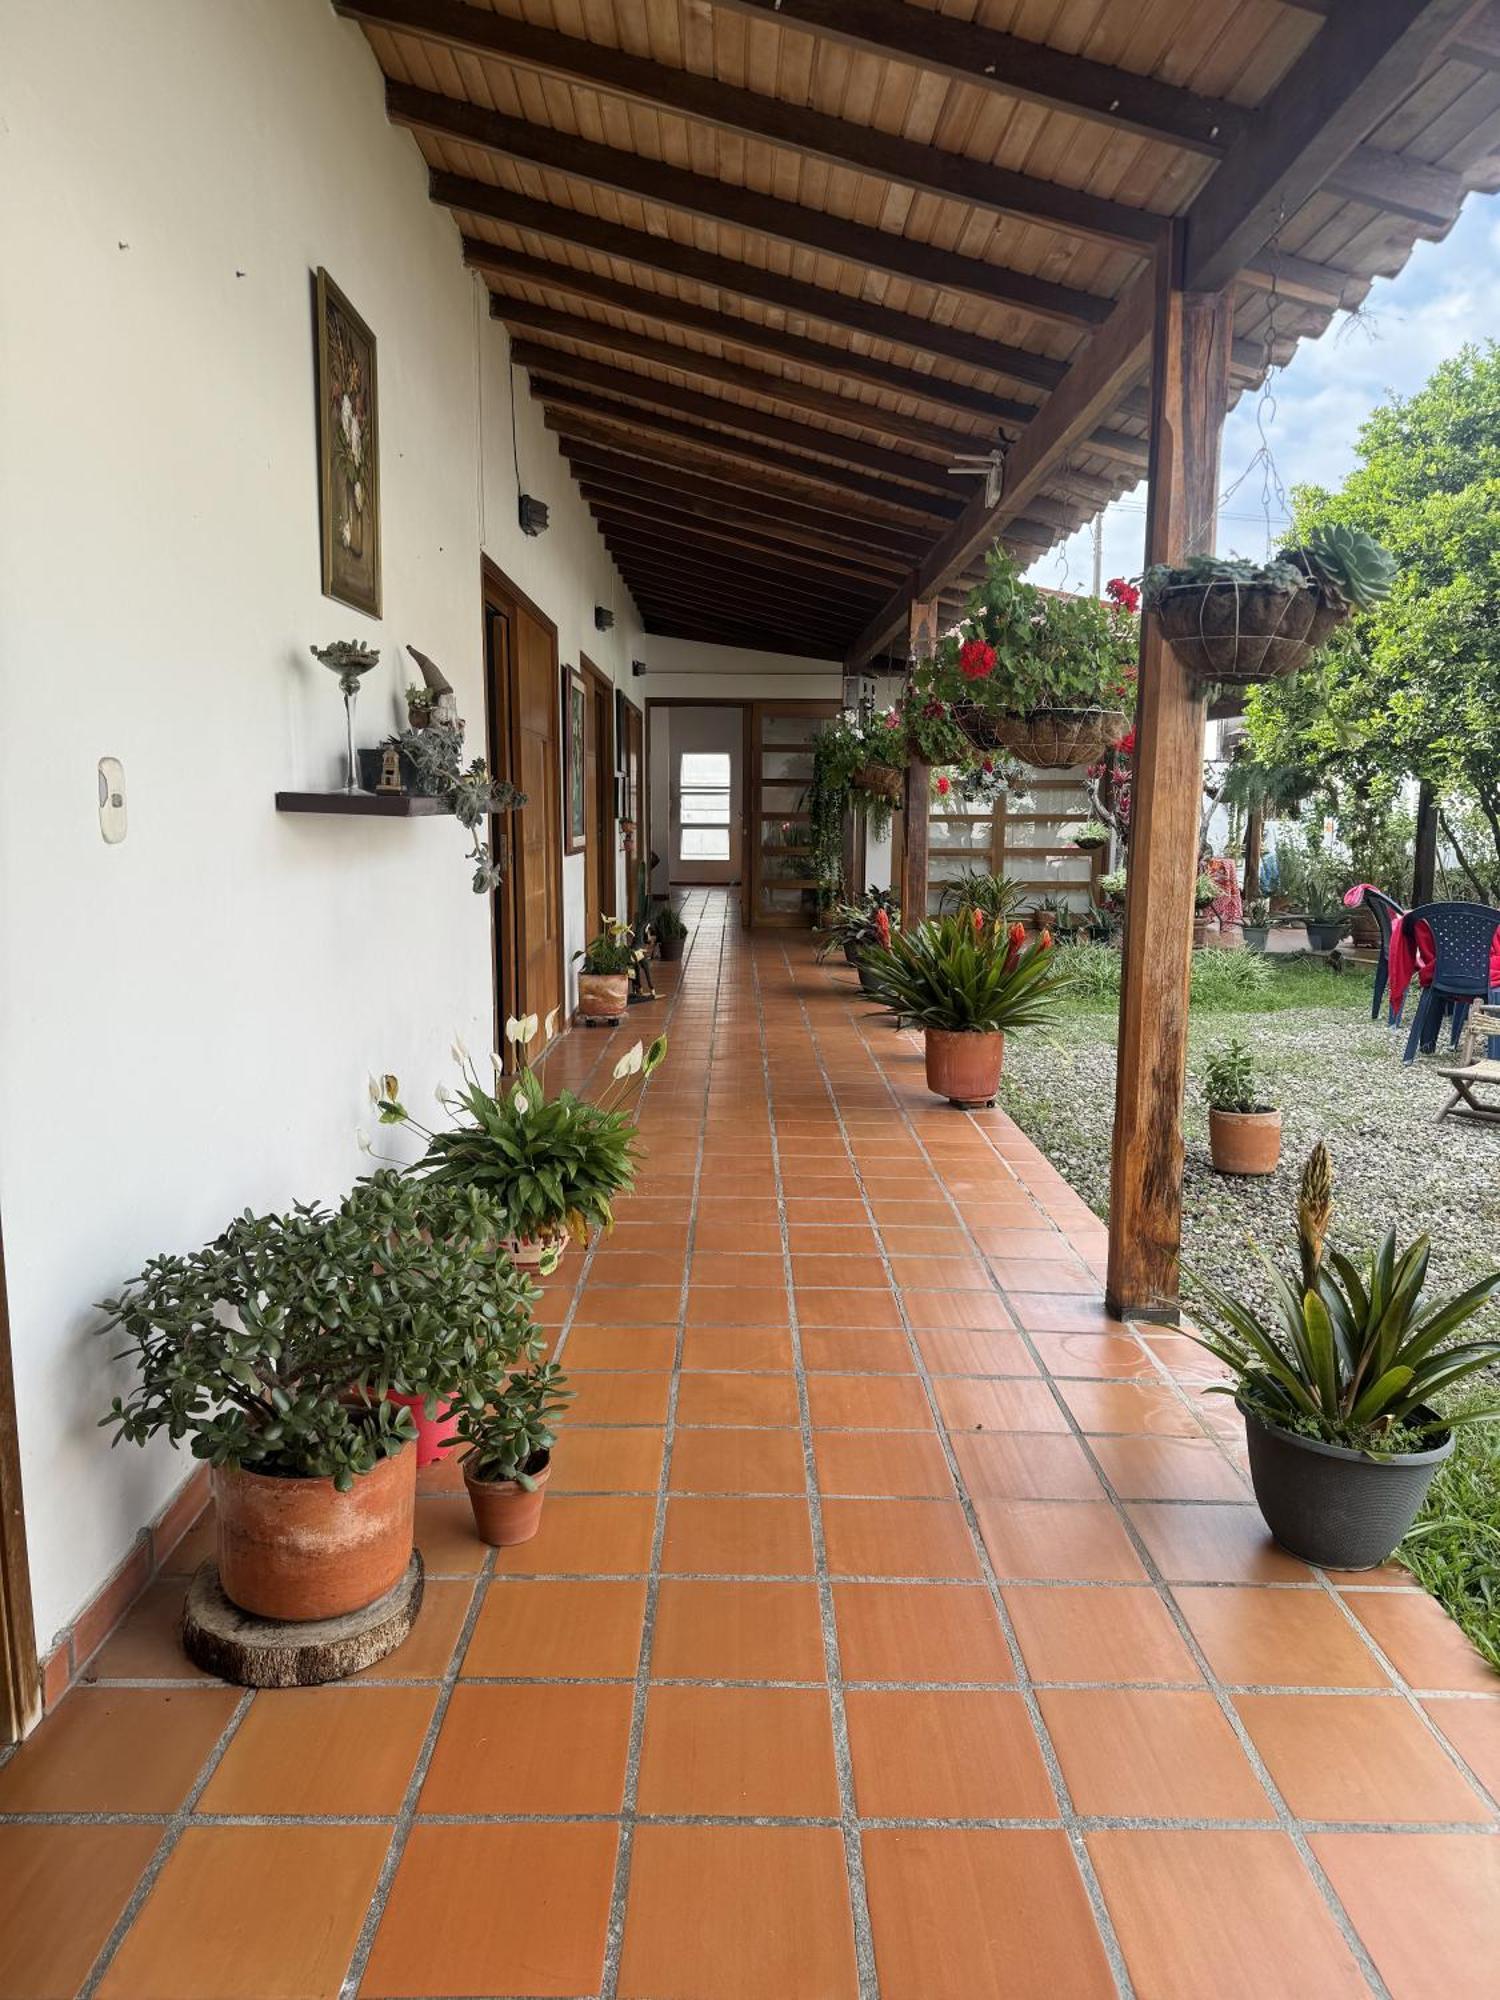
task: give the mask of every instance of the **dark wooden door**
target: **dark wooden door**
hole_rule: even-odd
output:
[[[586,683],[584,775],[586,936],[591,939],[599,935],[604,918],[624,914],[617,910],[614,769],[613,687],[586,658],[581,659]]]
[[[535,1013],[543,1019],[563,1002],[561,895],[561,707],[556,632],[546,620],[495,580],[487,580],[486,617],[491,749],[494,768],[527,794],[527,804],[496,829],[506,841],[507,866],[495,907],[496,990],[498,1015]]]
[[[817,883],[809,837],[809,796],[812,774],[812,736],[818,722],[838,713],[837,701],[755,702],[752,707],[748,794],[749,800],[751,890],[749,920],[756,928],[812,925],[817,910]]]

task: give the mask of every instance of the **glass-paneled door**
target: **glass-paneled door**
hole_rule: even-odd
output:
[[[817,911],[817,882],[809,840],[809,797],[812,775],[812,737],[818,723],[839,713],[837,701],[754,702],[752,707],[750,757],[751,892],[748,919],[755,927],[811,926]]]

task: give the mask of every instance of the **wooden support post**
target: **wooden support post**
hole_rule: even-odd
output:
[[[1248,901],[1261,897],[1260,874],[1264,844],[1264,805],[1258,802],[1249,808],[1247,814],[1244,853],[1244,879],[1242,885],[1243,898]]]
[[[909,930],[924,921],[927,915],[929,870],[929,820],[931,800],[931,766],[914,758],[906,767],[904,794],[904,836],[901,879],[901,927]],[[913,663],[929,656],[936,643],[936,601],[913,601],[909,624],[910,656]]]
[[[1189,987],[1205,724],[1205,696],[1163,641],[1156,619],[1148,614],[1142,628],[1113,1148],[1106,1297],[1112,1312],[1169,1314],[1177,1296],[1183,1153],[1181,1110],[1186,1068]],[[1146,546],[1147,563],[1174,563],[1213,547],[1221,431],[1228,397],[1232,304],[1227,293],[1185,293],[1180,287],[1180,228],[1158,262],[1152,373],[1152,444]]]
[[[1436,862],[1439,808],[1439,797],[1431,781],[1423,780],[1419,785],[1415,838],[1414,871],[1411,904],[1413,908],[1435,900]]]

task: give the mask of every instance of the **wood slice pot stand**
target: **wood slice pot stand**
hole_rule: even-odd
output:
[[[1272,1173],[1280,1162],[1283,1117],[1278,1109],[1237,1112],[1211,1108],[1209,1114],[1210,1148],[1213,1167],[1220,1173],[1238,1176],[1263,1176]]]
[[[1005,1039],[1004,1032],[952,1031],[929,1027],[924,1031],[926,1076],[928,1089],[960,1109],[994,1104],[1003,1065]]]
[[[219,1577],[225,1594],[238,1607],[264,1619],[298,1622],[333,1618],[362,1609],[392,1589],[404,1574],[412,1557],[417,1453],[405,1447],[356,1477],[348,1492],[339,1492],[331,1478],[278,1477],[229,1466],[212,1468],[211,1482],[216,1508]]]

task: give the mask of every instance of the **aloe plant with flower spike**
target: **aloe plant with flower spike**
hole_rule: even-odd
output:
[[[1445,1433],[1455,1424],[1500,1416],[1500,1399],[1475,1401],[1456,1414],[1436,1416],[1431,1398],[1500,1359],[1500,1339],[1487,1336],[1454,1343],[1453,1337],[1500,1289],[1500,1271],[1493,1272],[1452,1299],[1437,1304],[1424,1297],[1431,1245],[1425,1234],[1399,1252],[1393,1228],[1362,1266],[1327,1243],[1333,1212],[1331,1163],[1320,1143],[1303,1169],[1297,1205],[1297,1235],[1302,1284],[1301,1293],[1264,1257],[1278,1311],[1269,1323],[1220,1287],[1190,1274],[1191,1286],[1221,1324],[1193,1337],[1235,1374],[1234,1394],[1265,1421],[1353,1449],[1369,1449],[1399,1426],[1428,1436]]]

